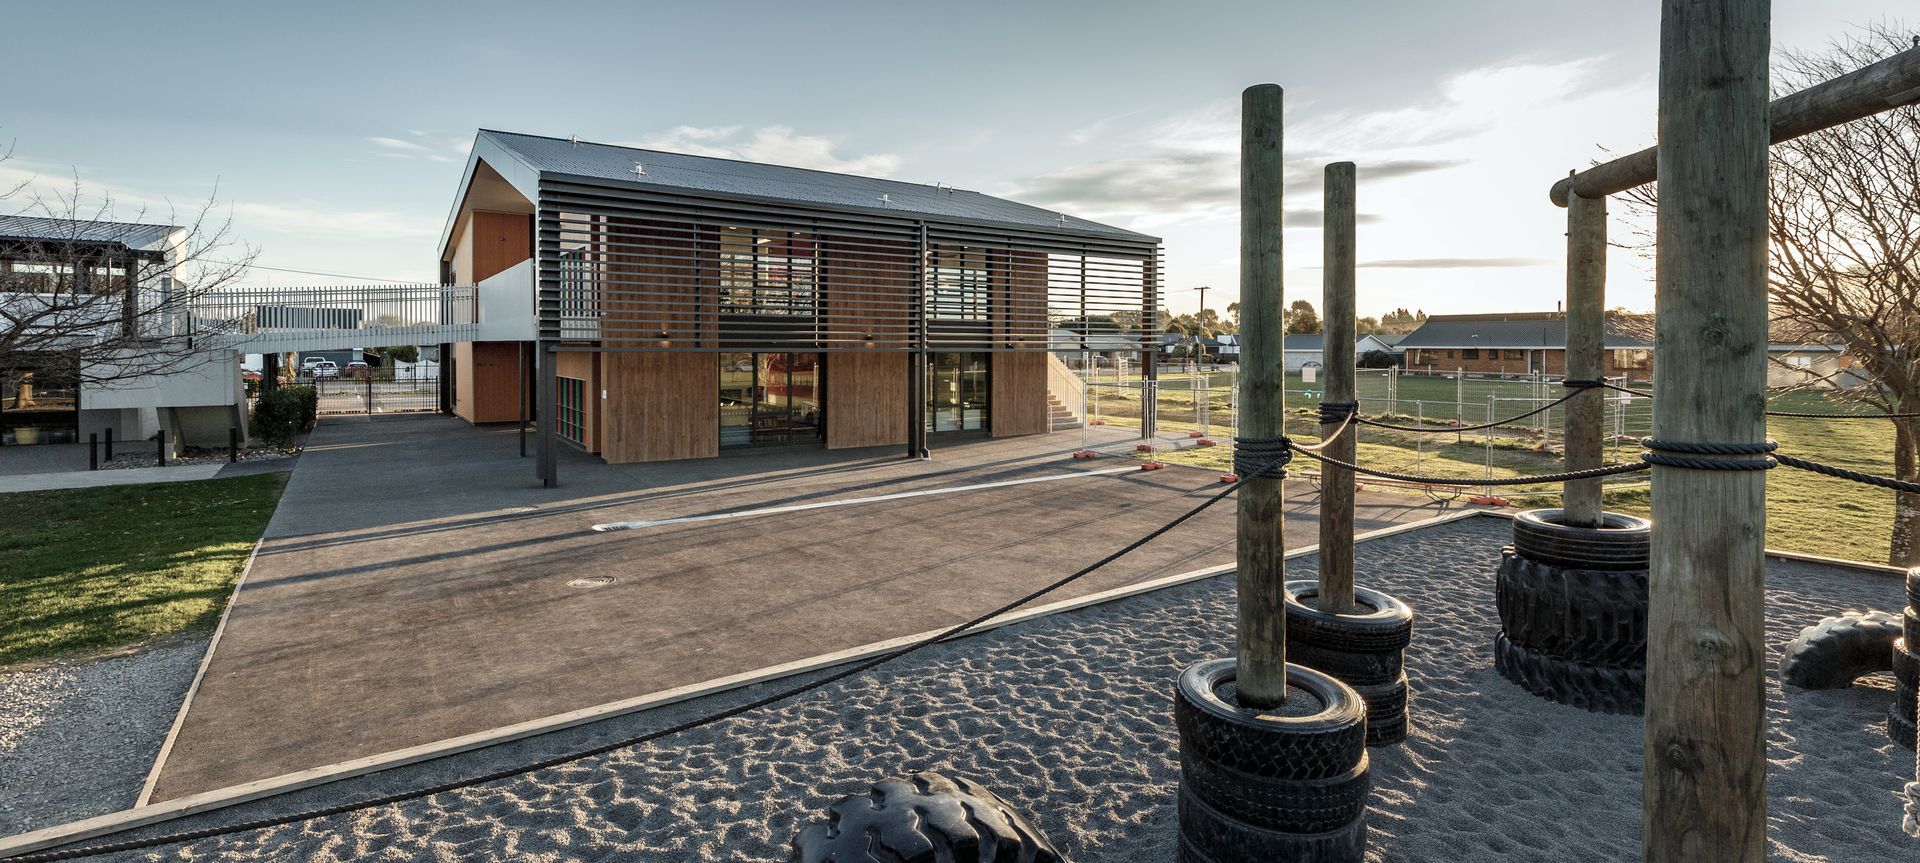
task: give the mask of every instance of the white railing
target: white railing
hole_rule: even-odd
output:
[[[1085,420],[1085,385],[1079,375],[1073,372],[1057,354],[1048,352],[1048,390],[1077,418]]]
[[[306,348],[434,343],[472,340],[478,333],[477,291],[472,285],[389,284],[330,286],[303,288],[252,288],[215,290],[193,299],[191,313],[192,334],[232,339],[237,350],[271,345],[278,350]]]

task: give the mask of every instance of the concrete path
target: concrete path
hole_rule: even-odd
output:
[[[27,474],[0,475],[0,493],[105,487],[127,485],[204,480],[221,477],[290,471],[297,459],[273,459],[248,462],[174,465],[163,467],[85,470]]]
[[[325,419],[300,460],[160,774],[151,799],[163,800],[667,689],[956,623],[1084,566],[1192,506],[1219,487],[1214,472],[1187,469],[1137,470],[1016,484],[1006,482],[1123,466],[1119,459],[1071,460],[1080,433],[1000,440],[935,441],[932,461],[906,461],[895,451],[756,450],[702,461],[610,466],[579,453],[563,452],[560,489],[541,489],[511,430],[477,430],[443,416]],[[1053,597],[1064,598],[1232,560],[1234,506],[1225,501],[1176,531]],[[1362,493],[1359,530],[1432,516],[1440,510],[1422,498]],[[658,521],[859,498],[884,500],[751,516],[683,521],[609,533],[593,531],[594,524]],[[1303,485],[1288,510],[1290,545],[1314,542],[1312,490]],[[971,484],[989,487],[951,493],[889,497]],[[610,577],[606,587],[572,586],[589,577]]]

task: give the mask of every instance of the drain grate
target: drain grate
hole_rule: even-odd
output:
[[[594,588],[608,586],[615,583],[616,579],[611,576],[590,576],[574,579],[567,582],[567,586],[575,588]]]

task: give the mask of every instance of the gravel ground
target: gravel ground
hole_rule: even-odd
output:
[[[184,696],[207,645],[207,637],[174,640],[139,652],[86,661],[56,663],[0,671],[0,837],[132,807]]]
[[[123,450],[116,453],[114,458],[101,462],[101,469],[122,469],[149,468],[158,466],[158,457],[154,447],[150,445],[130,451]],[[185,456],[169,456],[167,466],[203,464],[226,464],[230,461],[227,451],[223,450],[190,450]],[[297,453],[277,449],[261,448],[249,448],[239,451],[239,463],[265,463],[278,462],[296,457]]]
[[[1021,807],[1078,863],[1173,860],[1178,772],[1170,700],[1174,677],[1188,663],[1229,653],[1233,595],[1230,577],[1222,577],[1060,615],[933,647],[896,664],[761,711],[663,740],[484,786],[368,811],[166,848],[120,859],[255,860],[779,860],[791,835],[833,800],[886,775],[929,769],[973,777]],[[1413,735],[1404,745],[1373,750],[1373,803],[1369,861],[1630,861],[1639,859],[1641,742],[1638,718],[1591,714],[1531,698],[1492,670],[1489,645],[1497,625],[1490,578],[1508,527],[1492,519],[1475,519],[1367,543],[1358,550],[1360,581],[1411,601],[1420,617],[1407,659],[1414,686]],[[1890,685],[1883,674],[1845,691],[1784,693],[1769,674],[1770,859],[1782,863],[1825,860],[1871,863],[1920,860],[1920,843],[1900,833],[1898,789],[1912,769],[1913,755],[1888,743],[1883,730]],[[763,686],[204,815],[158,828],[175,830],[339,802],[496,768],[662,726],[770,692]],[[1769,643],[1777,649],[1808,623],[1845,609],[1897,607],[1903,589],[1895,579],[1801,563],[1775,562],[1769,569]],[[1311,578],[1311,558],[1290,563],[1290,574]]]

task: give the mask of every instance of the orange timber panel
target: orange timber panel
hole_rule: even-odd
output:
[[[472,215],[472,280],[476,283],[499,273],[529,258],[531,251],[531,215],[477,211]]]
[[[991,435],[996,437],[1050,432],[1051,419],[1047,397],[1047,358],[1044,352],[1002,352],[992,352],[990,369],[991,379]]]
[[[906,443],[908,427],[908,355],[901,353],[840,352],[829,354],[827,360],[827,448],[834,449]]]
[[[601,454],[610,464],[718,456],[718,359],[710,353],[624,352],[603,355],[604,386],[608,389],[606,432]]]
[[[839,342],[836,347],[854,346],[870,334],[878,345],[904,344],[909,336],[917,244],[865,238],[840,239],[829,236],[821,240],[819,281],[829,338]]]
[[[456,370],[460,393],[470,395],[466,411],[458,413],[474,424],[517,422],[521,414],[517,402],[521,389],[521,342],[473,342],[471,346],[471,360]],[[464,352],[456,352],[456,359],[465,359]]]

